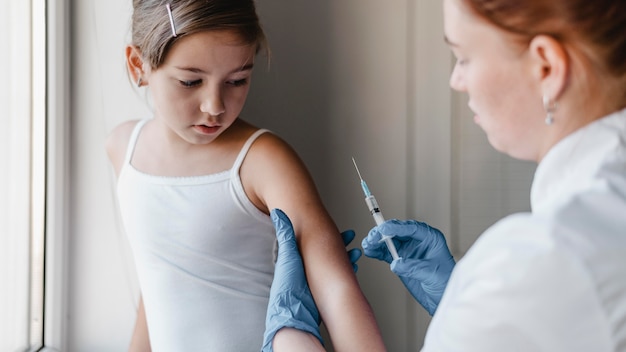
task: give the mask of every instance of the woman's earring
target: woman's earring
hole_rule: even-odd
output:
[[[557,103],[544,94],[543,99],[543,105],[546,112],[545,124],[548,125],[552,125],[554,121],[554,112],[556,111],[557,107]]]
[[[141,87],[141,86],[143,82],[141,77],[139,77],[137,81],[137,87]]]

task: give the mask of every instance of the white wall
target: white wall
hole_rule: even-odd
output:
[[[138,291],[131,256],[118,218],[114,193],[114,176],[109,166],[104,149],[104,141],[109,131],[119,122],[127,119],[140,117],[146,114],[140,98],[135,95],[126,78],[124,67],[124,46],[126,41],[131,2],[125,0],[97,1],[76,0],[72,2],[72,45],[71,144],[71,185],[69,251],[69,270],[67,338],[68,351],[123,351],[128,345],[135,318],[135,308]]]
[[[358,0],[280,1],[258,0],[258,9],[273,51],[270,70],[257,66],[249,99],[242,118],[274,131],[291,143],[309,167],[327,207],[341,229],[354,228],[357,232],[356,247],[374,224],[364,202],[351,158],[355,157],[363,176],[376,196],[387,218],[415,218],[428,221],[448,235],[456,254],[461,255],[480,229],[462,238],[457,234],[462,213],[459,209],[460,199],[474,199],[463,183],[464,146],[458,137],[468,128],[451,118],[453,113],[464,114],[462,98],[452,95],[447,83],[452,61],[448,50],[443,43],[441,2],[401,0],[375,2]],[[124,71],[123,50],[127,37],[131,2],[127,0],[73,0],[73,23],[71,154],[71,183],[67,343],[69,351],[118,351],[126,349],[133,324],[138,290],[132,260],[119,220],[114,195],[114,178],[106,159],[103,145],[108,132],[121,121],[145,116],[149,113],[142,98],[133,91]],[[419,349],[429,320],[385,264],[365,258],[360,260],[358,278],[375,311],[389,351],[414,351]],[[526,179],[516,181],[527,200]],[[485,217],[491,222],[501,215],[493,213]]]

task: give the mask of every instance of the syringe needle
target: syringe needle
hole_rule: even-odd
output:
[[[354,157],[353,156],[352,160],[358,175],[360,179],[360,184],[364,193],[366,197],[371,197],[372,195],[367,185],[361,176],[360,172],[357,165],[356,164]]]
[[[381,225],[385,221],[375,198],[370,191],[367,185],[361,176],[360,172],[353,157],[352,159],[354,165],[360,179],[361,186],[365,195],[365,201],[377,225]],[[399,258],[397,251],[394,244],[392,240],[392,236],[382,235],[382,239],[386,244],[394,260]]]
[[[363,181],[363,179],[361,175],[357,165],[355,161],[354,157],[352,157],[352,160],[358,175],[361,181]]]

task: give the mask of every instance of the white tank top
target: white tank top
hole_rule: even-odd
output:
[[[258,130],[247,140],[230,170],[208,175],[187,177],[167,177],[144,174],[130,164],[140,130],[147,120],[142,120],[136,126],[131,136],[126,155],[118,180],[118,195],[122,219],[133,251],[145,308],[152,351],[210,351],[231,352],[260,351],[262,343],[269,293],[273,276],[276,245],[275,231],[270,218],[254,206],[245,194],[239,175],[239,169],[253,141],[267,130]]]

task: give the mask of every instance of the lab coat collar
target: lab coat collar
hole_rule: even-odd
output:
[[[626,109],[623,109],[600,119],[578,130],[557,143],[546,155],[536,169],[531,190],[531,208],[533,213],[538,214],[554,211],[573,197],[589,188],[595,177],[609,158],[617,157],[626,160]]]

